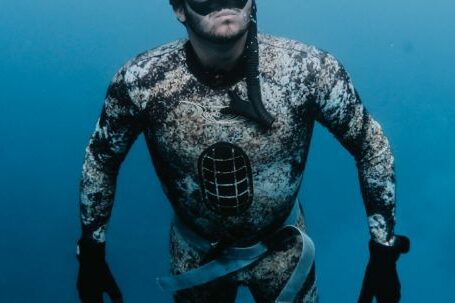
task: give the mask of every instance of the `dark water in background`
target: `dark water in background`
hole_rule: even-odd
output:
[[[84,150],[99,114],[107,85],[116,70],[129,58],[140,52],[185,35],[165,0],[98,1],[0,0],[0,229],[2,237],[0,248],[0,302],[76,302],[75,279],[76,269],[75,242],[79,234],[78,207],[78,185]],[[453,257],[455,253],[453,234],[455,230],[454,177],[455,164],[454,103],[455,3],[449,0],[360,1],[314,0],[259,1],[259,25],[261,31],[301,40],[329,51],[342,61],[350,73],[368,109],[382,125],[391,142],[396,159],[397,181],[397,232],[409,235],[413,241],[412,253],[401,258],[399,265],[403,289],[403,302],[449,302],[455,285]],[[354,302],[357,297],[367,257],[368,231],[353,159],[326,130],[318,126],[315,132],[301,193],[310,233],[317,247],[317,270],[321,302]],[[119,175],[115,207],[108,234],[109,261],[128,303],[147,302],[170,302],[169,297],[158,289],[153,279],[167,270],[167,230],[171,211],[160,189],[141,136],[132,149]]]

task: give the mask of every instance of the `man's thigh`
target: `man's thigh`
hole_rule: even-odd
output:
[[[271,249],[271,251],[263,258],[252,266],[244,271],[248,278],[247,284],[256,302],[263,303],[274,302],[282,290],[293,273],[302,251],[302,241],[300,237],[292,236],[280,245]],[[295,302],[304,303],[313,303],[317,302],[317,290],[315,268],[314,263],[305,283],[301,287],[297,295]]]
[[[291,236],[280,244],[274,247],[261,259],[252,265],[234,274],[216,280],[209,283],[178,292],[174,297],[176,302],[181,303],[202,302],[218,302],[222,303],[235,302],[238,287],[240,284],[248,286],[256,302],[261,303],[273,302],[278,296],[293,272],[300,257],[302,250],[302,238],[295,236]],[[170,241],[171,247],[171,271],[173,275],[181,274],[195,268],[199,267],[204,259],[204,254],[192,247],[171,228]],[[312,270],[306,281],[299,291],[296,302],[313,303],[317,302],[317,293],[315,269],[313,264]],[[301,217],[297,225],[304,230]]]
[[[179,291],[174,294],[174,302],[179,303],[231,303],[235,302],[238,288],[238,284],[232,279],[232,275],[228,275],[228,276],[220,278],[208,283]],[[204,253],[201,252],[194,248],[171,228],[170,238],[171,270],[171,274],[176,275],[181,274],[195,268],[198,268],[202,263],[205,257]]]
[[[254,298],[256,303],[271,303],[275,301],[286,283],[277,283],[272,280],[265,281],[261,280],[257,280],[252,282],[248,286]],[[316,280],[315,275],[315,266],[313,265],[311,272],[304,284],[301,287],[298,293],[294,302],[299,303],[318,303],[318,293]]]

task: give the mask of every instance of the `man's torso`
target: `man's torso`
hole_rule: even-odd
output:
[[[204,73],[194,69],[192,55],[184,41],[176,41],[140,55],[128,63],[125,78],[131,100],[141,111],[145,139],[164,190],[178,216],[198,232],[211,240],[230,239],[254,240],[261,233],[285,220],[295,201],[301,182],[314,124],[311,103],[317,92],[317,72],[323,53],[312,47],[286,39],[259,35],[260,75],[262,97],[265,108],[276,118],[271,129],[265,129],[247,118],[220,113],[220,109],[230,106],[229,90],[236,92],[243,100],[247,100],[246,81],[242,73],[209,82],[204,77]]]

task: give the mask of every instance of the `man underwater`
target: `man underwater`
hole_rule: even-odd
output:
[[[78,243],[78,257],[80,264],[77,285],[81,302],[103,302],[102,293],[106,291],[114,302],[123,302],[122,296],[105,260],[105,232],[111,213],[119,167],[136,138],[143,133],[161,185],[175,212],[170,234],[172,276],[157,279],[162,288],[174,292],[174,302],[234,302],[239,285],[247,285],[256,302],[318,302],[313,243],[306,233],[303,214],[297,198],[307,157],[315,120],[324,125],[355,158],[371,236],[369,245],[370,255],[359,302],[397,302],[400,298],[400,285],[396,269],[397,257],[409,249],[409,239],[394,234],[395,216],[395,182],[393,158],[388,141],[379,125],[364,108],[345,69],[333,56],[314,47],[292,40],[257,33],[255,0],[170,0],[177,18],[187,29],[189,39],[176,41],[138,55],[120,69],[110,84],[101,114],[87,148],[82,174],[80,199],[82,235]]]

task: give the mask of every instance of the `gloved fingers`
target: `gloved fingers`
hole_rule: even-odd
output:
[[[108,268],[107,269],[105,278],[104,289],[114,303],[122,303],[123,301],[122,295],[117,283],[116,282],[112,274]]]
[[[98,288],[88,285],[78,285],[78,291],[79,297],[82,303],[103,303],[102,290]]]
[[[400,292],[401,286],[399,282],[396,272],[394,274],[392,273],[386,276],[383,276],[375,282],[375,287],[374,294],[376,299],[378,303],[394,303],[399,302],[400,298]]]
[[[386,281],[390,282],[388,284],[385,280],[380,286],[378,289],[376,297],[378,303],[398,303],[401,297],[401,286],[397,276],[392,276]]]
[[[102,290],[98,285],[94,284],[92,280],[88,278],[86,272],[80,270],[77,281],[77,288],[79,297],[82,303],[103,303]]]
[[[358,301],[358,303],[371,303],[373,302],[374,292],[370,284],[365,283],[365,281],[364,280]]]
[[[86,289],[81,292],[79,292],[79,297],[81,302],[84,303],[103,303],[102,291],[98,290],[93,290],[95,289],[89,290],[91,289]]]
[[[373,298],[374,296],[372,291],[367,289],[368,288],[362,288],[362,290],[359,297],[358,302],[359,303],[371,303],[373,302]]]
[[[370,303],[373,301],[374,293],[372,288],[371,273],[371,267],[368,263],[365,273],[360,294],[358,301],[358,303]]]
[[[108,297],[111,298],[112,302],[117,303],[123,303],[123,298],[121,293],[120,290],[116,284],[115,286],[117,287],[111,288],[106,289],[106,293],[110,296]]]
[[[399,291],[398,293],[384,294],[378,294],[376,297],[376,299],[377,303],[397,303],[399,302],[401,297]]]
[[[398,303],[400,299],[401,298],[396,298],[392,299],[388,298],[384,299],[385,298],[377,298],[376,301],[378,303]]]

